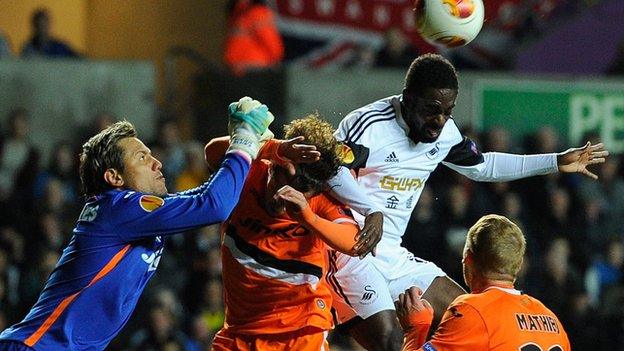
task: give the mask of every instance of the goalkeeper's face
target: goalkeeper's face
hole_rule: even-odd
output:
[[[405,119],[410,129],[409,136],[414,142],[420,142],[431,143],[438,139],[446,122],[451,116],[452,111],[455,106],[455,102],[457,97],[457,90],[453,89],[445,89],[427,88],[418,96],[412,96],[404,93],[404,97],[403,103],[405,110]]]
[[[142,141],[137,138],[133,137],[131,138],[125,138],[119,141],[118,145],[123,151],[124,172],[119,174],[122,185],[116,187],[128,189],[147,194],[159,196],[163,196],[167,195],[167,189],[165,183],[165,179],[161,171],[163,164],[152,155],[150,149],[146,147]]]

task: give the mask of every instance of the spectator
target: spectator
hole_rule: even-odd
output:
[[[591,237],[590,237],[592,248],[596,250],[603,250],[607,237],[617,234],[624,233],[624,223],[622,223],[622,215],[624,212],[624,180],[618,176],[620,169],[620,159],[616,157],[607,159],[599,171],[599,177],[598,182],[588,182],[581,180],[579,191],[580,196],[584,201],[587,207],[586,212],[589,218],[593,210],[598,218],[594,221],[597,228],[590,231]]]
[[[203,145],[193,142],[185,145],[185,166],[175,180],[175,187],[176,191],[182,191],[193,188],[203,183],[203,180],[208,178],[208,169],[205,162]]]
[[[264,0],[230,0],[229,5],[228,33],[224,53],[224,61],[233,73],[240,76],[251,70],[265,69],[277,66],[282,62],[284,55],[284,46],[276,25],[275,16]]]
[[[403,245],[416,256],[428,260],[434,260],[440,255],[445,247],[445,240],[441,228],[444,222],[445,222],[435,205],[433,192],[430,188],[425,187],[417,204],[411,216],[410,222],[406,230],[409,234],[404,236]]]
[[[590,297],[590,301],[593,306],[597,306],[604,291],[610,287],[621,283],[623,277],[622,270],[624,262],[624,244],[620,238],[613,237],[607,244],[605,248],[605,253],[604,257],[596,259],[589,268],[585,276],[585,285]]]
[[[444,235],[446,241],[448,253],[445,261],[448,275],[456,281],[462,281],[462,276],[461,267],[456,263],[461,261],[463,250],[463,245],[465,241],[465,235],[471,225],[471,219],[468,212],[470,201],[470,196],[466,189],[460,185],[456,184],[450,187],[447,195],[447,199],[448,209],[447,207],[446,229]]]
[[[16,266],[11,263],[9,254],[4,248],[0,247],[0,311],[5,311],[5,316],[11,320],[18,317],[17,315],[13,315],[19,307],[20,301],[19,291],[20,271]]]
[[[501,152],[508,153],[516,150],[512,150],[512,142],[510,133],[508,129],[500,126],[495,127],[487,131],[484,142],[484,149],[495,152]]]
[[[73,141],[76,145],[78,150],[77,150],[76,154],[79,154],[81,150],[81,146],[92,136],[97,134],[103,130],[110,125],[114,123],[118,120],[115,116],[108,112],[100,112],[94,116],[93,120],[89,120],[87,124],[82,126],[79,130],[77,138]]]
[[[149,321],[147,326],[137,331],[131,338],[129,343],[131,350],[149,351],[172,350],[182,350],[195,351],[190,348],[192,344],[188,338],[179,328],[175,316],[171,310],[164,306],[157,304],[152,307],[149,312]]]
[[[214,333],[209,327],[205,321],[202,315],[195,315],[191,321],[191,333],[190,333],[193,346],[194,347],[200,350],[210,350],[211,344],[214,337]]]
[[[43,8],[35,11],[31,17],[32,33],[33,33],[31,38],[22,49],[21,56],[26,58],[35,57],[60,58],[75,58],[79,56],[70,46],[52,36],[50,31],[51,23],[51,19],[48,10]]]
[[[611,62],[611,63],[607,69],[606,74],[609,75],[621,76],[624,75],[624,39],[623,37],[618,46],[617,52],[616,52],[615,56]]]
[[[385,45],[379,52],[376,57],[375,66],[379,67],[400,68],[408,67],[418,54],[408,39],[399,27],[391,27],[385,34]]]
[[[577,311],[584,307],[582,302],[587,296],[585,292],[582,280],[578,272],[570,263],[570,245],[567,239],[563,237],[557,237],[550,244],[546,252],[543,267],[535,267],[540,270],[540,285],[534,295],[540,299],[543,303],[551,308],[553,312],[559,316],[563,324],[567,326],[572,324]],[[570,330],[568,334],[573,334]]]
[[[44,212],[37,217],[37,226],[35,235],[33,236],[35,245],[31,245],[33,250],[31,257],[37,257],[42,253],[48,251],[60,252],[65,242],[65,237],[63,233],[69,233],[61,227],[61,222],[57,216],[52,212]]]
[[[185,148],[180,136],[180,130],[175,120],[171,119],[164,119],[159,121],[157,128],[157,138],[150,146],[154,155],[166,165],[162,170],[166,180],[166,184],[169,189],[175,189],[175,181],[186,165],[186,161]]]
[[[43,198],[45,190],[49,181],[54,179],[60,182],[66,199],[72,203],[78,201],[77,155],[75,157],[71,144],[68,142],[62,141],[57,143],[53,149],[49,164],[47,168],[39,173],[34,184],[34,194],[35,198],[39,199]]]
[[[14,191],[23,191],[31,187],[37,169],[39,154],[37,150],[31,143],[29,139],[29,125],[27,112],[23,109],[15,109],[9,113],[8,121],[9,125],[9,132],[6,138],[0,147],[0,184],[1,192],[7,196],[12,195]]]
[[[209,331],[214,335],[223,326],[224,320],[223,289],[221,281],[219,278],[214,278],[207,281],[204,287],[204,293],[202,299],[202,304],[200,307],[198,312]]]
[[[0,146],[0,200],[9,202],[6,207],[8,216],[7,221],[11,224],[21,217],[30,217],[34,208],[33,193],[33,187],[36,176],[38,172],[39,152],[29,139],[29,123],[27,113],[24,109],[15,109],[9,113],[8,124],[9,122],[9,133]]]
[[[60,256],[58,252],[51,250],[46,250],[40,254],[35,261],[35,266],[29,268],[21,282],[20,291],[20,296],[22,300],[22,309],[27,311],[34,303],[37,299],[39,292],[54,269]],[[23,311],[19,313],[20,316],[24,314]]]

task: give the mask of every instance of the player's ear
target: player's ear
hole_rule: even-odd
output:
[[[120,172],[116,169],[112,168],[110,168],[105,171],[104,175],[104,179],[107,183],[113,187],[118,188],[123,186],[124,185],[124,181],[123,177]]]
[[[467,249],[466,249],[464,253],[464,257],[462,259],[462,263],[465,264],[472,264],[473,260],[471,251]]]

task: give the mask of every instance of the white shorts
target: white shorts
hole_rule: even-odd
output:
[[[413,255],[404,249],[395,253],[403,257],[394,257],[395,261],[400,263],[402,267],[392,267],[394,272],[400,271],[401,275],[392,277],[379,266],[385,265],[376,263],[378,258],[368,255],[363,259],[346,255],[336,251],[330,251],[329,258],[329,268],[327,276],[328,283],[332,287],[333,301],[333,306],[338,325],[346,322],[356,316],[365,319],[383,310],[395,310],[394,301],[398,300],[398,295],[414,285],[425,292],[436,277],[447,275],[435,264],[413,256]]]

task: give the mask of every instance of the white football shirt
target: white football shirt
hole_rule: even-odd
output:
[[[355,160],[346,166],[356,173],[355,180],[344,167],[329,183],[335,196],[358,212],[353,214],[361,226],[365,218],[361,215],[380,210],[384,213],[384,231],[382,239],[377,248],[377,264],[392,277],[393,268],[398,269],[402,264],[395,253],[402,250],[400,244],[412,211],[430,174],[442,163],[474,180],[487,181],[504,181],[557,171],[556,154],[533,155],[529,156],[497,153],[481,153],[473,141],[463,136],[452,118],[446,122],[437,140],[431,143],[415,143],[408,137],[409,129],[401,113],[401,94],[379,100],[349,113],[340,123],[335,135],[336,139],[351,147]]]

